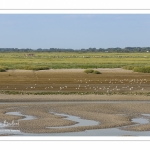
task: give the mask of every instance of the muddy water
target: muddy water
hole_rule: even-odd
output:
[[[3,128],[0,128],[0,134],[13,134],[14,136],[18,135],[25,136],[150,136],[150,131],[130,131],[122,130],[118,128],[99,129],[91,130],[87,130],[80,132],[75,132],[57,133],[50,133],[38,134],[28,133],[24,133],[19,130],[11,130]],[[55,113],[57,115],[61,115],[68,118],[64,118],[67,119],[78,122],[79,121],[83,122],[82,121],[85,119],[82,119],[76,116],[73,116],[65,114],[61,114]],[[145,124],[149,123],[149,120],[146,118],[140,117],[142,118],[133,118],[132,121],[133,122],[137,124]],[[36,118],[29,117],[27,116],[19,113],[20,112],[9,112],[9,114],[11,113],[11,115],[26,116],[24,119],[28,120],[29,119],[31,120]],[[93,125],[93,123],[97,124],[98,122],[90,120],[88,120],[88,123]],[[85,125],[85,123],[79,123],[75,126],[80,125]],[[150,116],[150,114],[141,114],[144,116]],[[67,127],[68,129],[68,126],[64,126]],[[26,119],[27,117],[28,117],[28,119]]]

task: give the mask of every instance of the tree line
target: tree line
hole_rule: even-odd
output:
[[[98,48],[79,49],[71,49],[57,48],[41,49],[43,48],[33,49],[27,48],[25,49],[21,48],[23,49],[15,48],[0,48],[0,52],[106,52],[113,53],[111,52],[125,53],[142,52],[150,52],[150,47],[128,47],[122,48],[116,47],[118,48],[105,48],[107,49],[101,48],[96,49]]]

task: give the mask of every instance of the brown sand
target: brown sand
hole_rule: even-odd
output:
[[[53,101],[86,101],[84,100],[89,101],[110,100],[110,101],[113,100],[150,100],[150,96],[138,95],[93,95],[95,94],[91,95],[12,95],[0,94],[0,102],[11,102],[15,101],[26,102],[36,102]]]

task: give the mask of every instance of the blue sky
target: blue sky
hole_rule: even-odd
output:
[[[75,49],[88,48],[101,48],[122,47],[120,48],[129,47],[150,47],[150,15],[146,14],[93,14],[34,14],[0,14],[0,48],[30,48],[34,49],[41,48],[71,48]]]

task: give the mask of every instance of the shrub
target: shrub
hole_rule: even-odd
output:
[[[93,73],[96,74],[102,74],[98,71],[96,70],[95,69]]]
[[[48,70],[49,68],[50,67],[40,66],[38,67],[33,67],[32,70]]]
[[[93,73],[95,71],[91,69],[86,69],[84,72],[88,74],[89,73]]]
[[[88,74],[88,73],[101,74],[99,71],[90,69],[86,69],[88,70],[83,71]]]
[[[150,67],[134,67],[133,71],[134,70],[136,72],[137,72],[150,73]]]
[[[5,72],[7,69],[3,67],[0,67],[0,72]]]

